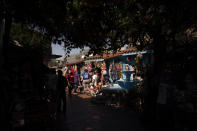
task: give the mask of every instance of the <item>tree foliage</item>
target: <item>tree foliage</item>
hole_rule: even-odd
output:
[[[50,55],[51,53],[51,41],[43,32],[39,31],[34,28],[30,26],[18,24],[13,24],[11,29],[11,33],[10,35],[12,40],[16,40],[17,41],[23,46],[29,48],[35,49],[39,49],[41,51],[40,53],[44,55]]]
[[[90,0],[75,0],[68,5],[67,6],[67,14],[69,19],[67,19],[70,25],[65,35],[68,40],[69,38],[69,42],[78,46],[88,45],[92,51],[97,53],[106,50],[115,50],[127,43],[133,44],[135,46],[140,50],[145,49],[157,49],[159,53],[165,53],[166,46],[177,46],[178,43],[183,43],[187,41],[179,39],[186,37],[186,30],[192,27],[196,26],[196,16],[197,18],[195,3],[194,5],[195,0],[184,1],[184,2],[176,0],[171,1],[167,0],[125,0],[122,1],[118,0],[111,0],[107,1],[97,0],[92,1]]]
[[[172,1],[168,0],[107,0],[58,0],[54,1],[50,0],[41,0],[19,1],[4,0],[1,4],[1,14],[9,14],[13,17],[14,21],[27,24],[33,25],[41,30],[52,40],[56,43],[60,43],[64,42],[66,50],[76,47],[82,48],[86,46],[90,47],[90,53],[102,53],[102,51],[111,50],[117,50],[125,44],[131,44],[135,46],[140,50],[145,49],[156,49],[164,54],[166,45],[170,45],[177,46],[177,43],[184,42],[186,41],[179,39],[187,36],[186,31],[187,29],[192,28],[196,29],[197,13],[194,0],[181,1],[175,0]]]
[[[49,0],[31,0],[27,1],[23,0],[14,1],[10,0],[4,0],[0,2],[1,14],[0,20],[4,20],[5,22],[5,33],[4,44],[8,43],[9,36],[11,28],[12,23],[18,23],[27,26],[31,26],[35,31],[39,31],[44,33],[45,37],[51,41],[54,39],[52,38],[58,38],[62,37],[61,31],[62,32],[63,32],[64,20],[66,15],[65,12],[65,5],[66,1],[64,0],[55,0],[57,1]]]

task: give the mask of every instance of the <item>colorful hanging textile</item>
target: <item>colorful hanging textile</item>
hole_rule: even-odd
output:
[[[75,65],[74,68],[74,72],[77,72],[77,65]]]
[[[72,73],[74,73],[74,70],[72,65],[71,68],[70,68]]]

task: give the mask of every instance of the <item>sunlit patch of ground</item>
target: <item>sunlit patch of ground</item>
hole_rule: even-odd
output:
[[[77,94],[77,96],[84,99],[89,99],[93,97],[83,94]]]

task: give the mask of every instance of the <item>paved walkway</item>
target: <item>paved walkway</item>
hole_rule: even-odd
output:
[[[76,95],[71,98],[68,97],[67,102],[68,102],[67,111],[67,120],[61,123],[61,130],[66,131],[144,131],[143,127],[140,124],[136,113],[131,111],[125,111],[122,109],[120,109],[109,107],[102,105],[96,105],[91,103],[90,101],[90,97],[84,94],[79,94],[81,95]]]

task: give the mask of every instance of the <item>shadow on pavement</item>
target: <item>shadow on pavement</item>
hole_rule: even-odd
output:
[[[76,94],[78,95],[74,95],[71,97],[67,97],[67,117],[66,121],[62,121],[59,123],[61,128],[59,129],[61,130],[74,131],[107,131],[111,130],[116,131],[144,131],[144,129],[142,125],[139,120],[139,114],[130,110],[125,110],[122,108],[117,108],[106,106],[99,104],[92,104],[90,100],[91,100],[91,97],[84,94]]]

